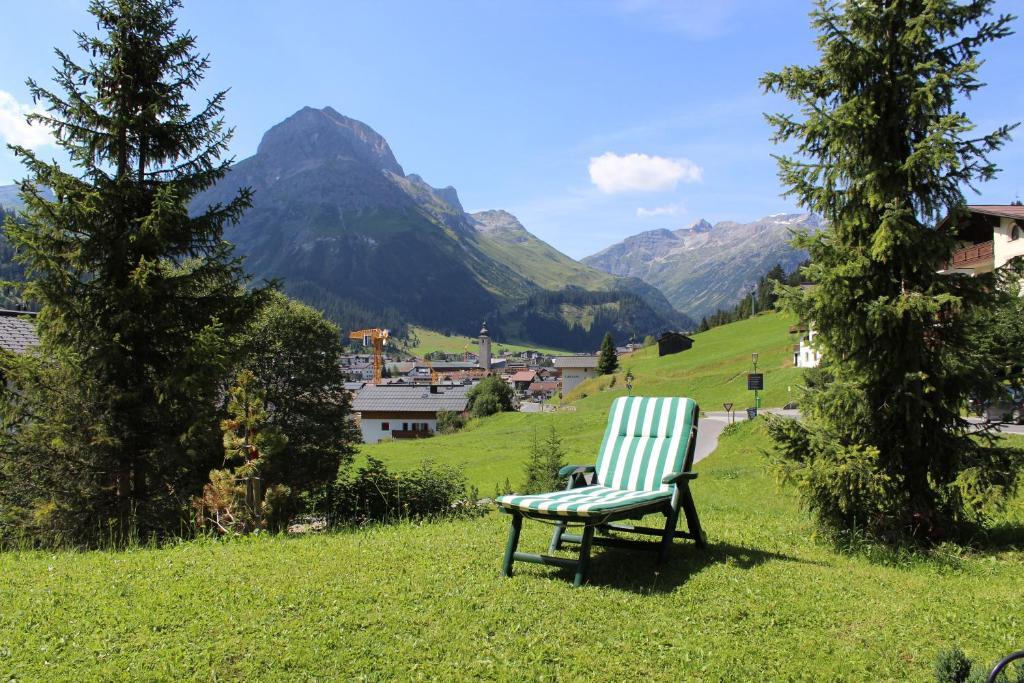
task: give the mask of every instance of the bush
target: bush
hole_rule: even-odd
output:
[[[467,420],[464,414],[452,411],[439,411],[437,414],[437,431],[442,434],[452,434],[462,429],[465,425]]]
[[[407,519],[417,519],[464,514],[476,514],[478,509],[475,504],[476,492],[467,488],[465,477],[461,471],[449,466],[440,466],[426,460],[417,469],[407,472],[390,472],[380,460],[368,456],[366,465],[358,469],[354,475],[346,469],[342,470],[334,486],[329,504],[329,522],[334,525],[345,524],[365,524],[371,522],[391,522]]]
[[[936,683],[983,683],[987,681],[990,670],[977,663],[973,663],[959,648],[955,647],[940,652],[936,660],[934,670]],[[1002,671],[996,679],[997,683],[1024,683],[1024,666],[1012,666],[1008,669]]]
[[[468,398],[468,409],[474,417],[485,417],[500,412],[513,410],[513,392],[511,388],[504,380],[497,376],[491,376],[484,379],[469,391]]]

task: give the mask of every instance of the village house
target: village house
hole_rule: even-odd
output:
[[[368,385],[356,394],[351,407],[356,412],[364,443],[376,443],[383,439],[424,438],[435,434],[437,430],[437,413],[444,411],[462,413],[466,411],[471,384],[415,385]]]
[[[507,381],[511,384],[512,388],[520,395],[524,395],[529,387],[536,379],[536,373],[531,370],[520,370],[509,377]]]
[[[563,395],[567,394],[583,381],[597,376],[598,355],[577,355],[575,356],[560,356],[553,359],[554,367],[562,371],[562,391]]]
[[[530,398],[534,399],[547,400],[551,398],[558,392],[559,383],[556,381],[538,381],[530,384],[526,391],[526,395]]]
[[[1012,258],[1024,255],[1024,205],[969,205],[967,217],[959,219],[956,229],[958,247],[953,253],[949,261],[940,266],[939,273],[959,273],[971,275],[991,272],[1007,263]],[[949,216],[943,224],[957,219]]]
[[[804,368],[810,368],[817,367],[821,361],[822,355],[814,346],[813,341],[816,334],[815,330],[811,327],[806,325],[797,325],[790,327],[790,333],[796,334],[800,335],[799,343],[793,347],[793,362],[795,367]]]

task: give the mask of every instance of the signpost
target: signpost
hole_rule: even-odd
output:
[[[724,402],[723,406],[729,418],[729,422],[731,425],[734,421],[734,413],[732,412],[733,404],[732,402]]]
[[[754,351],[751,355],[753,368],[753,372],[747,374],[747,378],[748,390],[754,391],[755,405],[752,411],[748,408],[748,418],[752,419],[756,416],[760,404],[759,395],[759,391],[764,389],[764,378],[762,373],[757,372],[758,353]]]

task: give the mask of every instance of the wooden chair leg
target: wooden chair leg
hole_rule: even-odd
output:
[[[675,536],[675,532],[678,521],[678,509],[672,508],[666,514],[665,526],[659,550],[659,562],[664,562],[668,560],[671,546]]]
[[[595,527],[591,525],[585,525],[580,545],[580,553],[577,565],[577,569],[574,581],[574,587],[580,587],[584,583],[589,565],[591,548]]]
[[[553,552],[561,549],[561,539],[566,527],[566,522],[558,522],[555,526],[549,548],[549,552]]]
[[[523,516],[518,512],[513,512],[510,531],[505,552],[502,575],[506,577],[511,577],[513,573],[513,569],[514,555],[518,546],[522,525]]]
[[[689,533],[693,535],[696,544],[698,548],[706,548],[706,542],[699,520],[693,499],[688,487],[682,491],[682,497],[681,501]]]

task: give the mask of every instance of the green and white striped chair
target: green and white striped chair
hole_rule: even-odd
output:
[[[659,549],[661,561],[666,559],[673,539],[679,537],[693,539],[699,548],[706,545],[688,483],[698,475],[691,471],[698,425],[699,409],[695,401],[685,398],[619,397],[613,402],[604,438],[595,466],[567,466],[560,471],[560,477],[570,479],[566,490],[533,495],[506,495],[496,499],[500,509],[512,516],[512,525],[504,559],[503,576],[511,576],[514,561],[523,561],[576,569],[574,585],[581,586],[585,579],[592,545]],[[557,551],[563,543],[579,543],[579,560],[517,552],[523,517],[556,522],[549,552]],[[618,520],[635,519],[658,511],[666,516],[664,529],[615,524]],[[616,531],[661,536],[660,542],[633,541],[613,536]],[[688,532],[676,531],[680,508],[685,515]],[[567,524],[583,524],[582,535],[565,533]],[[593,475],[594,482],[586,485],[584,476]],[[594,537],[595,529],[603,535]]]

